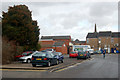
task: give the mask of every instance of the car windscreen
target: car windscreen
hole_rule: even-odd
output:
[[[75,54],[77,52],[70,52],[71,54]]]
[[[46,53],[40,53],[38,52],[33,55],[34,56],[40,56],[45,57],[46,55]]]
[[[42,50],[41,52],[46,52],[46,50]]]
[[[26,52],[21,55],[26,56],[28,56],[32,54],[30,53],[26,53]]]
[[[46,49],[46,51],[52,51],[52,49]]]

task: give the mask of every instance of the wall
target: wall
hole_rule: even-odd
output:
[[[89,43],[86,42],[86,44],[91,46],[91,48],[93,48],[95,52],[97,49],[98,51],[98,39],[96,38],[89,38]],[[94,46],[95,47],[93,47],[93,46]]]
[[[63,54],[67,54],[67,46],[64,46],[64,44],[60,47],[54,47],[52,48],[56,50],[56,52],[61,52]]]

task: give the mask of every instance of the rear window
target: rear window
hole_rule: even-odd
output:
[[[78,52],[78,54],[85,54],[85,52]]]
[[[36,56],[41,56],[45,57],[46,55],[46,53],[42,53],[38,52],[35,54],[33,55]]]

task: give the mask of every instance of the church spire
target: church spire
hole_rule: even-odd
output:
[[[95,24],[95,32],[97,32],[96,23]]]

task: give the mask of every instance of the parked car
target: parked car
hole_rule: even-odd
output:
[[[76,51],[74,52],[70,52],[69,54],[69,58],[76,57],[78,56],[78,52]]]
[[[50,52],[38,52],[32,56],[32,61],[31,62],[33,67],[36,67],[36,65],[41,65],[50,67],[52,65],[58,64],[59,63],[57,59],[58,58],[55,58],[53,54]]]
[[[91,58],[91,54],[87,51],[81,51],[83,52],[78,52],[77,60],[78,59],[85,58],[83,59]]]
[[[94,53],[94,49],[88,49],[89,52],[92,56]]]
[[[32,54],[28,54],[22,57],[20,57],[18,61],[29,63],[30,63],[32,59],[32,55],[36,54],[38,51],[33,52]]]
[[[101,51],[97,50],[98,51],[94,51],[94,54],[101,54]]]
[[[44,51],[51,52],[55,52],[55,50],[53,49],[47,49]]]
[[[20,57],[26,56],[31,54],[35,51],[25,51],[27,52],[23,52],[21,55],[15,56],[16,61],[17,59],[18,61]]]
[[[42,50],[41,52],[48,52],[46,50]]]
[[[61,52],[54,52],[53,54],[57,59],[59,62],[63,63],[63,61],[64,57]]]

